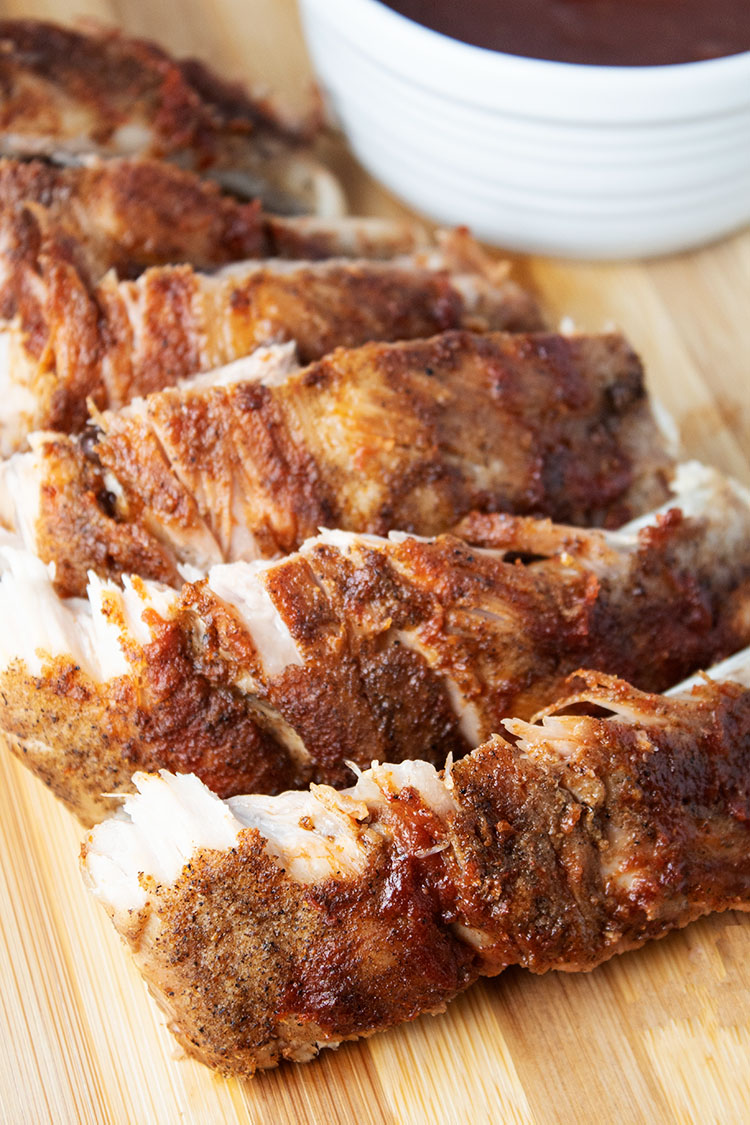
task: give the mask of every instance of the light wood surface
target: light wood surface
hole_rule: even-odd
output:
[[[288,1066],[244,1084],[219,1079],[194,1062],[176,1058],[177,1050],[108,920],[83,890],[76,860],[82,834],[70,817],[20,765],[2,752],[0,772],[0,1121],[11,1123],[176,1123],[251,1122],[265,1125],[423,1123],[681,1122],[724,1123],[750,1121],[750,926],[742,915],[730,914],[705,920],[644,950],[619,958],[589,975],[536,977],[515,970],[468,991],[440,1018],[427,1017],[386,1035],[328,1053],[308,1067]],[[624,328],[645,359],[652,391],[676,417],[688,452],[750,481],[750,316],[750,232],[698,253],[647,264],[593,266],[534,260],[518,262],[521,277],[535,283],[548,309],[591,330],[613,322]],[[258,76],[276,86],[290,109],[303,110],[309,95],[310,73],[291,0],[184,0],[176,5],[145,0],[27,0],[0,4],[2,15],[31,15],[64,19],[93,16],[157,38],[178,52],[201,54],[229,76]],[[331,156],[346,181],[354,211],[388,214],[401,210],[334,143]]]

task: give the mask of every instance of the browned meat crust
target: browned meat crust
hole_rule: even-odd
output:
[[[108,482],[100,463],[85,454],[91,446],[86,438],[82,443],[62,435],[45,443],[43,450],[45,471],[39,494],[36,552],[43,561],[56,563],[55,586],[61,596],[85,595],[90,570],[104,577],[135,574],[176,585],[181,584],[174,552],[149,530],[148,521],[134,516],[135,510],[148,504],[150,473],[144,472],[144,491],[119,502],[107,486]],[[166,503],[166,485],[161,495]],[[177,512],[183,510],[178,501]],[[125,519],[125,504],[129,515]]]
[[[541,728],[529,753],[498,736],[452,768],[453,814],[439,817],[414,788],[397,788],[356,827],[367,863],[363,874],[303,884],[288,875],[264,850],[264,840],[256,829],[243,829],[237,846],[227,851],[198,850],[172,887],[143,878],[149,901],[142,910],[114,917],[185,1050],[224,1073],[245,1076],[287,1058],[304,1060],[320,1049],[435,1011],[480,975],[494,975],[513,963],[535,971],[590,970],[613,955],[643,944],[712,911],[750,907],[750,692],[733,684],[702,686],[689,698],[667,700],[641,694],[623,682],[587,673],[585,693],[614,716],[575,718],[564,752]]]
[[[115,805],[103,795],[130,790],[134,769],[157,770],[169,761],[174,769],[210,778],[220,792],[258,791],[274,793],[308,784],[310,769],[301,769],[283,745],[259,724],[253,702],[193,653],[184,620],[177,625],[162,623],[157,641],[145,648],[137,674],[98,685],[70,660],[60,657],[49,662],[41,679],[31,678],[25,670],[12,667],[1,674],[9,721],[8,744],[37,775],[87,826],[96,822]]]
[[[29,207],[45,238],[66,240],[81,271],[94,284],[112,267],[122,278],[134,277],[148,266],[184,262],[200,268],[210,268],[238,260],[268,256],[269,249],[264,227],[265,220],[258,203],[241,203],[221,193],[218,186],[168,164],[153,160],[113,160],[92,165],[62,167],[38,161],[0,160],[0,198],[5,208]]]
[[[476,864],[462,870],[464,902],[474,901],[462,920],[481,929],[504,913],[510,927],[481,948],[482,970],[495,972],[514,962],[536,971],[590,969],[614,955],[642,944],[707,912],[748,905],[750,871],[747,856],[750,797],[750,692],[736,684],[701,685],[690,698],[667,699],[643,695],[624,682],[586,672],[573,699],[616,711],[615,718],[580,717],[568,727],[575,746],[570,756],[541,730],[531,741],[531,758],[499,737],[455,768],[455,792],[463,812],[454,855],[494,832],[498,851],[475,851]]]
[[[198,371],[205,371],[246,355],[262,344],[294,340],[304,363],[320,358],[339,345],[355,347],[369,340],[411,339],[458,327],[522,330],[540,327],[539,311],[533,299],[503,275],[497,281],[467,266],[451,246],[432,266],[422,256],[390,262],[332,260],[314,263],[247,263],[210,277],[186,265],[149,268],[137,281],[119,281],[109,274],[93,289],[77,266],[76,245],[62,238],[45,239],[30,209],[0,212],[0,256],[7,274],[0,295],[0,313],[10,337],[13,358],[8,371],[9,388],[32,402],[4,420],[3,446],[8,450],[18,445],[31,429],[48,428],[70,431],[80,428],[86,420],[88,395],[99,408],[119,406],[135,396],[160,389]]]
[[[33,135],[45,130],[51,135],[66,136],[65,121],[62,116],[63,98],[87,107],[97,125],[91,148],[113,142],[117,129],[141,114],[151,125],[160,157],[184,148],[198,147],[203,162],[211,162],[217,132],[225,129],[245,135],[262,128],[282,131],[284,127],[268,102],[252,99],[239,83],[226,83],[197,60],[176,60],[152,41],[128,37],[113,29],[90,35],[70,27],[30,19],[0,21],[0,42],[2,46],[2,76],[4,97],[0,125],[4,132]],[[52,101],[29,98],[31,76],[59,92],[60,104],[57,115]]]
[[[258,190],[247,194],[266,193],[267,201],[277,209],[299,208],[288,166],[303,141],[308,141],[317,121],[301,129],[284,122],[268,100],[253,97],[239,84],[225,82],[198,60],[175,60],[153,42],[126,37],[114,29],[89,35],[68,27],[30,20],[0,20],[0,148],[5,155],[30,156],[145,156],[177,160],[186,167],[218,173],[244,172]]]
[[[542,526],[538,551],[534,551],[533,521],[507,517],[507,555],[479,553],[453,537],[336,546],[317,541],[263,573],[264,586],[296,646],[301,661],[268,673],[247,626],[204,582],[185,585],[169,622],[146,611],[157,636],[146,646],[128,643],[129,676],[99,684],[71,661],[57,658],[36,677],[17,659],[0,674],[0,728],[24,743],[24,759],[83,820],[108,811],[109,802],[99,794],[126,788],[135,768],[192,770],[223,797],[253,788],[275,791],[311,780],[341,785],[351,778],[345,762],[398,761],[413,757],[441,765],[449,752],[461,755],[495,731],[507,715],[529,716],[559,695],[565,675],[583,664],[624,675],[642,687],[660,690],[750,641],[750,532],[732,517],[689,521],[675,510],[642,533],[636,550],[621,552],[608,547],[600,533]],[[545,558],[546,543],[556,529],[557,551]],[[531,547],[535,562],[510,561]],[[255,723],[265,734],[246,736]],[[232,747],[230,767],[221,757]]]
[[[308,218],[284,218],[263,213],[258,202],[242,203],[220,192],[218,186],[174,165],[150,159],[117,159],[75,166],[60,166],[34,160],[0,160],[0,199],[6,208],[30,207],[45,238],[65,241],[79,268],[93,284],[112,267],[121,278],[133,278],[149,266],[186,263],[205,270],[241,259],[279,257],[310,260],[332,257],[388,258],[414,252],[420,244],[420,232],[411,223],[351,219],[326,222]]]
[[[199,389],[171,389],[151,395],[142,409],[99,415],[96,429],[80,439],[59,437],[41,447],[41,502],[33,549],[44,561],[55,561],[60,593],[84,594],[89,568],[108,578],[131,573],[175,583],[177,562],[196,560],[187,554],[196,533],[208,537],[216,552],[205,564],[241,558],[251,533],[256,551],[266,558],[293,550],[324,525],[385,535],[392,527],[428,536],[442,532],[472,508],[540,514],[571,523],[616,525],[666,500],[666,477],[671,467],[646,399],[640,363],[622,338],[450,334],[414,344],[368,345],[353,352],[341,350],[274,386],[245,383]],[[473,537],[478,522],[463,524],[460,534]],[[107,472],[117,480],[117,498],[109,490]]]

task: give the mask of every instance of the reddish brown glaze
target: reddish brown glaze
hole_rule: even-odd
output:
[[[614,66],[637,66],[685,63],[750,51],[750,10],[744,0],[607,0],[489,0],[456,3],[452,0],[384,0],[388,7],[439,32],[474,45],[516,55],[573,63]]]

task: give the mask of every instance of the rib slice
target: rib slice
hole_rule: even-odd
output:
[[[2,20],[0,30],[0,153],[7,156],[46,157],[66,162],[89,157],[162,157],[213,177],[249,198],[260,196],[272,210],[341,214],[345,209],[343,194],[336,178],[311,155],[309,145],[318,122],[299,125],[285,121],[269,100],[251,96],[240,84],[227,83],[198,60],[176,60],[153,42],[128,37],[114,30],[88,34],[68,27],[32,20]]]
[[[384,259],[415,252],[426,240],[417,225],[404,221],[370,218],[342,217],[328,220],[310,216],[282,217],[263,212],[258,201],[241,202],[221,193],[217,185],[164,161],[144,159],[89,160],[85,165],[61,166],[36,160],[26,161],[0,159],[0,201],[16,213],[2,217],[4,225],[16,223],[16,243],[35,243],[35,255],[42,240],[58,239],[91,283],[97,282],[111,268],[122,278],[134,278],[148,266],[187,263],[205,270],[243,259],[277,257],[307,260],[334,257],[350,257]]]
[[[304,369],[297,369],[288,345],[259,351],[231,366],[136,401],[121,410],[100,413],[83,436],[32,434],[33,450],[0,463],[0,516],[44,562],[55,562],[58,593],[84,595],[90,569],[109,579],[131,572],[175,584],[184,562],[205,571],[213,564],[288,554],[324,525],[381,535],[394,528],[429,536],[445,531],[474,508],[548,515],[563,523],[615,525],[658,505],[669,496],[667,482],[673,467],[648,405],[639,361],[621,336],[486,335],[449,334],[424,342],[343,349]]]
[[[221,802],[193,776],[136,776],[138,795],[127,798],[120,813],[91,832],[82,852],[85,878],[129,945],[181,1044],[189,1053],[224,1073],[245,1077],[285,1059],[306,1062],[322,1049],[434,1012],[475,979],[518,964],[534,972],[587,970],[712,911],[750,908],[750,689],[731,682],[707,682],[670,698],[641,693],[622,679],[581,671],[562,698],[534,723],[507,719],[505,730],[440,774],[426,762],[373,765],[344,793],[322,786],[274,797],[244,796]],[[596,715],[569,714],[570,705],[595,707]]]
[[[353,347],[370,340],[412,339],[454,328],[532,330],[540,327],[539,311],[533,299],[507,277],[507,266],[486,260],[465,234],[447,235],[437,249],[386,262],[334,259],[312,262],[266,260],[231,264],[210,275],[186,265],[153,267],[133,281],[119,281],[112,272],[92,288],[58,239],[46,242],[20,236],[16,220],[0,228],[0,285],[3,295],[0,328],[0,386],[5,404],[0,427],[0,451],[6,455],[21,446],[33,429],[73,431],[85,425],[89,397],[98,409],[117,408],[135,397],[177,383],[181,378],[231,362],[266,344],[295,340],[303,364],[318,359],[338,345]]]
[[[449,752],[460,757],[488,737],[508,714],[526,719],[559,695],[566,675],[582,665],[625,676],[641,687],[662,691],[695,669],[750,642],[750,506],[747,495],[715,473],[693,465],[679,473],[675,506],[618,532],[583,531],[522,517],[503,517],[505,548],[480,551],[449,535],[427,541],[395,532],[387,539],[338,531],[326,532],[280,562],[235,563],[213,567],[206,580],[186,583],[180,591],[138,578],[125,579],[122,588],[92,575],[86,599],[58,599],[47,566],[10,542],[0,551],[4,573],[0,582],[0,727],[23,759],[86,822],[111,809],[111,794],[128,790],[135,769],[195,772],[220,795],[299,788],[311,781],[342,785],[352,780],[348,765],[417,758],[441,765]]]

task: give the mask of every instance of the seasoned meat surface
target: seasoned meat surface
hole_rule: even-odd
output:
[[[412,339],[455,328],[522,330],[541,326],[537,303],[509,279],[505,267],[467,253],[467,235],[447,236],[436,250],[387,261],[339,259],[301,263],[275,259],[231,264],[210,275],[186,265],[151,267],[134,280],[121,281],[111,272],[93,287],[78,267],[76,246],[56,236],[46,241],[30,208],[0,213],[0,337],[3,349],[0,377],[6,405],[0,424],[0,449],[7,453],[22,446],[33,429],[76,430],[85,424],[89,397],[97,408],[118,407],[135,398],[247,355],[258,346],[292,340],[303,363],[321,358],[337,346],[355,347],[370,340]]]
[[[343,794],[321,786],[305,794],[236,798],[222,806],[192,778],[140,776],[119,820],[106,821],[89,836],[82,855],[87,881],[113,917],[184,1049],[224,1073],[245,1077],[285,1059],[307,1061],[322,1049],[440,1009],[474,979],[517,964],[535,972],[586,970],[709,912],[750,907],[750,690],[733,683],[706,683],[675,699],[643,694],[624,681],[585,671],[539,723],[507,720],[507,729],[441,774],[422,761],[373,767]],[[571,704],[595,706],[597,715],[565,714]],[[161,852],[150,846],[157,829]]]
[[[640,533],[583,531],[505,515],[505,549],[480,552],[450,535],[427,541],[399,534],[388,540],[338,531],[325,533],[282,561],[217,565],[204,580],[186,583],[181,590],[128,578],[122,588],[92,577],[86,601],[58,599],[44,564],[10,544],[3,549],[0,607],[8,631],[0,640],[0,726],[15,742],[24,759],[81,818],[90,822],[111,807],[107,794],[128,791],[135,768],[193,771],[222,796],[254,789],[270,792],[318,781],[341,786],[352,778],[348,765],[418,758],[441,766],[449,752],[458,758],[498,730],[508,714],[527,718],[559,695],[566,675],[582,664],[625,675],[643,688],[664,689],[694,670],[750,641],[750,508],[740,494],[708,472],[695,492],[682,496],[682,506],[649,517]]]
[[[258,201],[240,202],[221,192],[215,184],[165,161],[142,159],[91,160],[84,165],[61,166],[41,161],[0,160],[0,199],[4,208],[31,211],[31,216],[5,216],[3,223],[36,227],[36,241],[57,239],[65,246],[89,281],[96,283],[111,268],[122,278],[134,278],[148,266],[186,263],[203,270],[245,259],[279,257],[305,261],[332,257],[387,258],[415,252],[423,239],[418,228],[404,221],[342,217],[329,221],[314,217],[281,217],[262,211]]]
[[[10,212],[3,217],[4,228],[16,223],[20,242],[23,222],[36,238],[38,253],[43,239],[56,239],[67,248],[90,282],[95,283],[112,267],[121,278],[133,277],[151,265],[187,262],[199,268],[210,268],[240,259],[267,256],[263,214],[258,203],[241,203],[221,194],[219,187],[177,167],[153,159],[97,161],[89,165],[59,166],[36,160],[27,162],[5,159],[0,160],[0,200]]]
[[[84,594],[89,569],[111,579],[128,572],[173,583],[178,581],[177,564],[187,562],[205,570],[214,563],[289,553],[324,526],[383,535],[394,528],[427,536],[443,532],[473,508],[545,515],[578,525],[616,525],[667,500],[672,465],[650,411],[639,362],[622,337],[451,333],[422,342],[341,349],[302,370],[292,370],[288,351],[259,352],[242,366],[156,393],[121,410],[101,413],[83,437],[39,436],[33,453],[18,455],[0,468],[0,518],[25,535],[28,548],[56,567],[56,585],[61,594]]]
[[[238,83],[227,83],[198,60],[176,60],[153,42],[128,37],[114,30],[92,34],[36,20],[4,20],[0,22],[0,152],[7,156],[51,157],[68,161],[92,155],[167,158],[189,168],[209,173],[249,196],[262,196],[273,210],[343,211],[343,197],[336,181],[307,155],[302,143],[309,141],[314,125],[302,129],[284,121],[268,100],[252,96]]]

